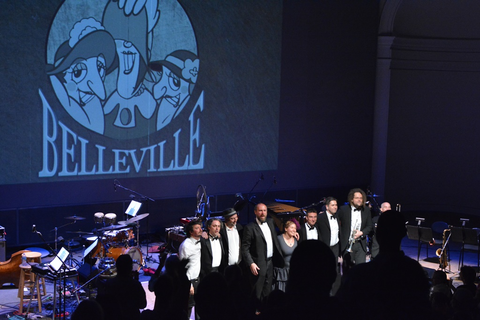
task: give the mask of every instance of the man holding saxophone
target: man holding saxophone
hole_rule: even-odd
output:
[[[357,264],[366,262],[367,244],[366,236],[372,231],[372,221],[371,212],[368,206],[366,204],[366,195],[364,191],[358,188],[350,190],[348,197],[348,204],[341,207],[337,214],[340,226],[340,235],[341,253],[343,257],[343,268],[345,269]]]

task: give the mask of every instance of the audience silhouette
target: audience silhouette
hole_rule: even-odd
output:
[[[416,261],[408,257],[400,250],[401,240],[406,235],[405,221],[401,213],[393,211],[386,211],[379,218],[377,228],[377,238],[379,245],[379,253],[377,257],[368,263],[358,264],[346,276],[337,295],[342,305],[349,306],[344,311],[347,318],[364,319],[430,319],[432,314],[429,299],[430,283],[420,264]]]
[[[72,320],[104,320],[104,314],[103,310],[101,306],[97,301],[88,299],[90,300],[84,300],[80,303],[72,314],[71,319]]]
[[[147,304],[145,291],[139,281],[135,279],[132,273],[133,263],[131,256],[127,254],[123,254],[118,257],[116,264],[117,276],[106,280],[104,284],[99,286],[97,296],[97,300],[104,310],[106,320],[112,319],[113,320],[127,319],[131,320],[140,318],[140,309],[145,308]]]
[[[214,272],[206,275],[199,284],[197,292],[195,294],[195,308],[201,320],[241,320],[233,311],[234,309],[231,297],[229,293],[227,281],[222,273]]]
[[[476,271],[473,267],[463,266],[460,273],[461,285],[455,288],[443,270],[436,270],[432,276],[431,285],[426,273],[418,262],[406,256],[401,249],[401,242],[406,233],[405,220],[400,212],[386,211],[379,217],[376,233],[379,249],[378,255],[369,262],[356,265],[343,277],[341,286],[335,297],[331,296],[332,286],[337,276],[335,256],[327,245],[321,241],[309,240],[298,243],[291,256],[289,273],[285,290],[274,289],[266,298],[260,314],[249,283],[241,265],[229,265],[223,273],[217,272],[207,274],[199,284],[194,296],[196,312],[201,320],[257,320],[318,319],[348,319],[365,320],[396,319],[475,320],[480,319],[479,306],[480,295],[476,285]],[[138,319],[145,320],[156,319],[189,320],[188,307],[190,284],[186,274],[187,260],[179,260],[177,255],[171,253],[165,261],[164,270],[157,271],[148,285],[155,294],[155,304],[153,310],[139,311],[147,306],[145,292],[140,283],[132,277],[132,258],[128,255],[121,255],[116,261],[117,277],[105,279],[99,288],[96,300],[83,300],[72,315],[71,320],[88,319],[99,320]]]

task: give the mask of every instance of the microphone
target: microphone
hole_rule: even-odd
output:
[[[36,230],[36,226],[34,223],[32,226],[32,233],[36,233],[37,231]]]

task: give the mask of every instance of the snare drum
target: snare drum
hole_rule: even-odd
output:
[[[97,223],[103,223],[104,217],[104,213],[100,212],[96,212],[94,215],[94,222]]]
[[[107,238],[109,243],[116,247],[120,246],[124,246],[128,241],[129,237],[129,234],[128,230],[130,229],[123,229],[119,230],[112,230],[104,233]]]
[[[107,213],[106,215],[105,213],[104,220],[106,225],[114,225],[116,222],[116,214],[114,213]]]

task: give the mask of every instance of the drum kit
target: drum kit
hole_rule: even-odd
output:
[[[139,221],[147,217],[149,213],[138,215],[125,221],[117,221],[117,215],[114,213],[95,212],[93,216],[94,223],[97,227],[90,232],[80,231],[71,231],[66,233],[74,233],[84,236],[86,243],[86,249],[85,261],[93,261],[93,265],[99,259],[98,269],[105,271],[103,276],[112,276],[116,274],[115,263],[119,256],[123,254],[127,254],[131,256],[133,261],[133,271],[139,271],[145,264],[141,250],[139,246],[140,241],[139,236],[139,229],[140,225]],[[66,217],[65,219],[85,220],[85,217]],[[136,229],[136,236],[135,235],[134,229]]]

